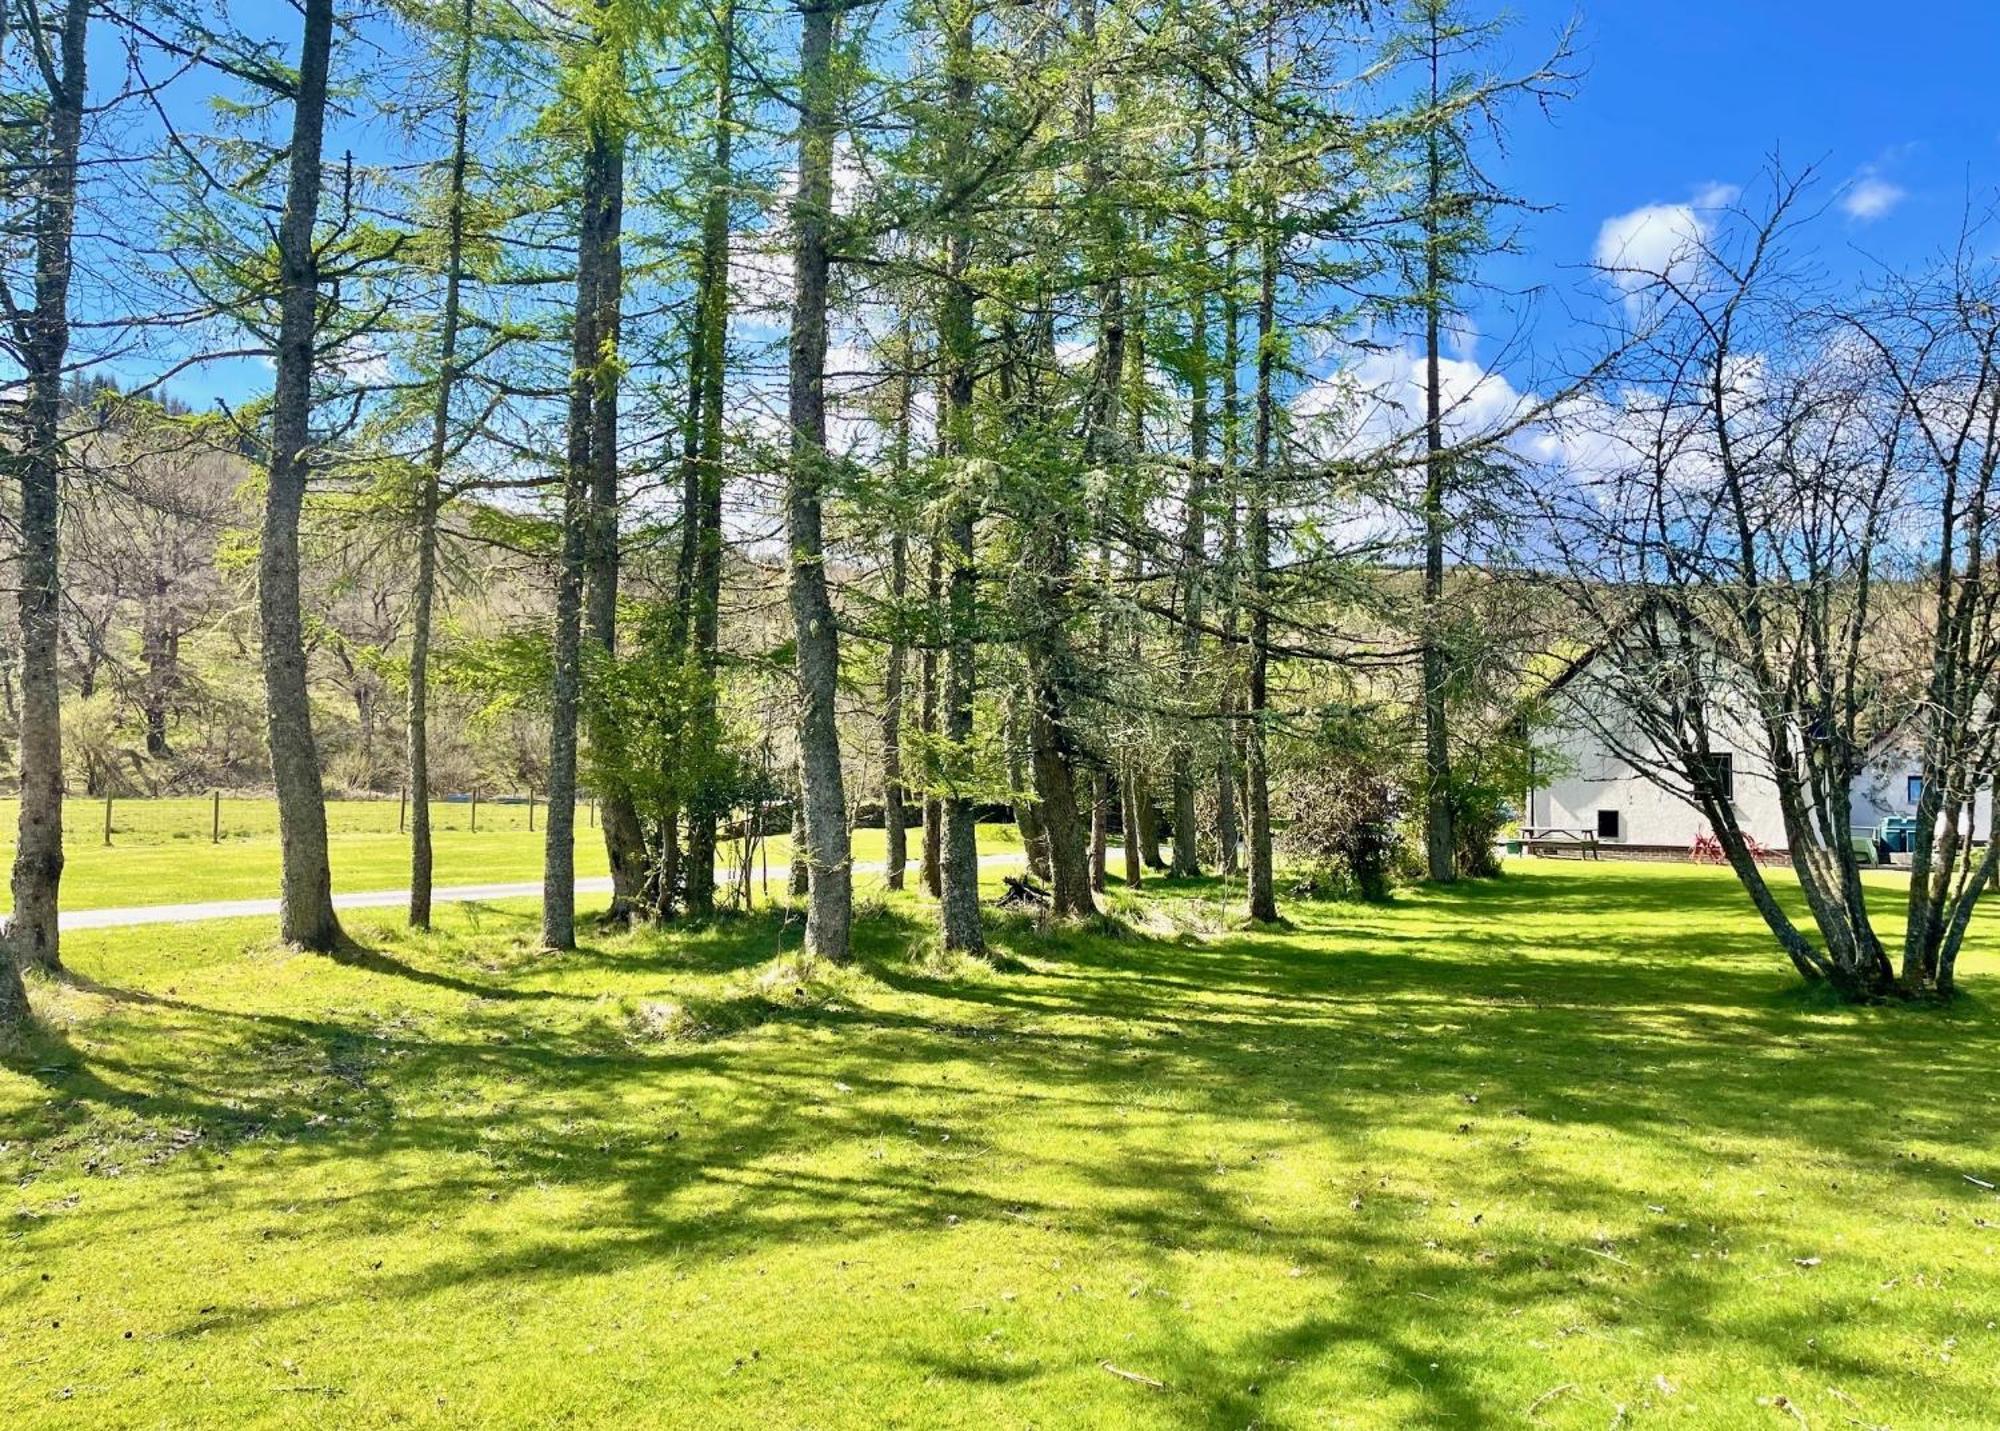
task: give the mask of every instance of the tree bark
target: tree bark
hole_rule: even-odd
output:
[[[1132,779],[1134,804],[1140,854],[1146,868],[1159,872],[1165,872],[1168,866],[1160,851],[1160,838],[1158,810],[1153,797],[1150,777],[1144,770],[1135,770]]]
[[[1124,879],[1129,889],[1142,886],[1144,866],[1141,851],[1139,800],[1139,781],[1129,769],[1119,783],[1121,806],[1121,848],[1123,857]]]
[[[1267,226],[1261,245],[1260,287],[1257,315],[1258,348],[1253,470],[1247,505],[1246,566],[1252,604],[1245,740],[1245,765],[1249,826],[1248,914],[1252,920],[1269,923],[1277,921],[1267,759],[1270,540],[1269,505],[1274,414],[1275,337],[1274,328],[1278,251],[1276,233]]]
[[[1045,677],[1031,682],[1028,736],[1032,770],[1048,857],[1053,913],[1059,916],[1082,915],[1097,912],[1092,895],[1093,884],[1091,856],[1086,843],[1086,828],[1076,800],[1077,753],[1069,732],[1054,714],[1061,702],[1049,699]]]
[[[946,652],[941,719],[948,764],[944,797],[940,902],[941,938],[946,950],[977,953],[985,948],[978,909],[978,863],[975,808],[970,794],[976,647],[975,502],[964,473],[955,469],[941,530],[946,559]],[[962,205],[948,233],[945,283],[939,330],[944,402],[941,418],[941,454],[956,467],[971,455],[976,342],[974,294],[968,278],[974,238],[969,217]],[[949,132],[946,143],[946,173],[955,176],[969,169],[970,137],[978,118],[974,102],[973,43],[974,7],[970,0],[952,0],[946,9],[945,67]]]
[[[170,605],[171,576],[161,559],[157,557],[144,610],[141,653],[145,668],[141,699],[147,756],[158,759],[171,754],[168,733],[169,706],[179,678],[178,663],[179,631]]]
[[[804,897],[809,893],[811,881],[811,864],[804,802],[801,781],[794,780],[790,834],[791,844],[788,877],[788,892],[794,899]]]
[[[696,740],[705,770],[711,768],[721,739],[717,703],[719,687],[719,626],[723,547],[722,519],[725,391],[729,311],[730,197],[733,167],[735,0],[724,0],[718,19],[719,47],[710,176],[704,211],[697,298],[698,445],[689,492],[694,499],[684,520],[692,523],[691,635],[697,684],[693,713]],[[687,812],[686,904],[691,915],[706,916],[715,906],[714,869],[721,802],[705,777],[690,794]]]
[[[901,890],[905,883],[907,848],[901,745],[904,674],[908,654],[902,635],[902,610],[907,591],[907,541],[899,531],[891,539],[890,593],[895,626],[889,647],[884,684],[884,706],[881,726],[886,883],[890,891]],[[907,433],[907,403],[904,429]]]
[[[838,638],[825,570],[821,502],[830,462],[826,450],[825,374],[833,146],[836,126],[832,58],[834,11],[829,5],[803,9],[800,71],[801,119],[798,148],[798,189],[792,213],[794,233],[794,303],[790,350],[791,459],[786,492],[790,587],[800,699],[800,746],[805,825],[811,871],[805,944],[809,954],[844,963],[851,955],[852,871],[835,704],[839,661]]]
[[[601,494],[595,452],[598,443],[599,401],[606,387],[616,382],[615,364],[607,363],[605,313],[602,291],[609,254],[617,250],[611,227],[619,222],[606,165],[613,138],[594,126],[584,140],[565,464],[554,611],[547,822],[545,828],[542,942],[547,949],[566,950],[575,948],[574,808],[578,789],[578,747],[587,592],[594,599],[602,593]],[[611,779],[597,789],[600,824],[613,824]]]
[[[47,77],[47,144],[34,223],[34,306],[16,324],[26,397],[26,426],[14,461],[21,493],[18,611],[21,634],[18,824],[12,875],[13,912],[7,920],[0,984],[0,1030],[26,1022],[28,1005],[16,967],[60,968],[58,905],[63,868],[62,811],[63,780],[59,672],[61,584],[59,555],[62,379],[70,338],[69,305],[82,121],[86,96],[87,0],[70,0],[61,24],[58,69]]]
[[[584,449],[588,490],[583,551],[583,633],[594,663],[608,664],[616,659],[620,568],[620,495],[618,437],[619,350],[622,324],[622,226],[624,135],[599,127],[589,134],[583,168],[583,219],[579,257],[576,362],[590,376],[583,414],[589,433]],[[609,918],[630,921],[643,905],[649,864],[646,836],[626,777],[624,740],[615,717],[600,700],[586,703],[595,787],[599,798],[599,821],[613,883]]]
[[[1447,706],[1448,658],[1442,634],[1444,582],[1445,494],[1448,467],[1442,425],[1440,328],[1444,277],[1442,261],[1441,206],[1444,201],[1444,162],[1435,118],[1427,140],[1427,180],[1424,222],[1425,259],[1426,463],[1422,507],[1425,547],[1421,668],[1425,758],[1425,835],[1428,878],[1446,884],[1457,878]],[[1430,84],[1433,109],[1441,102],[1438,15],[1431,14]]]
[[[1028,795],[1027,740],[1025,734],[1026,709],[1024,692],[1016,691],[1009,696],[1003,736],[1012,814],[1022,842],[1030,875],[1044,879],[1051,878],[1047,834],[1038,802]]]
[[[960,495],[946,525],[951,562],[947,600],[948,643],[944,687],[942,736],[951,762],[943,805],[943,821],[940,904],[941,932],[945,949],[979,953],[984,947],[978,904],[978,862],[975,807],[969,789],[973,725],[975,585],[973,561],[974,519],[969,497]],[[969,403],[970,374],[967,370],[965,396]]]
[[[940,676],[936,637],[942,600],[942,571],[940,546],[934,538],[930,541],[926,585],[926,638],[920,657],[920,725],[924,737],[922,766],[925,784],[922,814],[921,878],[926,891],[935,899],[941,892],[942,828],[942,803],[937,794],[938,774],[935,750],[939,732]]]
[[[300,519],[310,473],[309,451],[312,385],[318,335],[319,272],[315,242],[334,0],[303,0],[304,32],[296,89],[287,196],[279,232],[280,311],[272,421],[273,443],[259,553],[259,601],[268,739],[279,817],[282,865],[280,931],[285,942],[322,953],[335,949],[342,935],[333,909],[322,774],[313,730],[300,594]]]
[[[1099,769],[1091,772],[1091,800],[1089,850],[1089,881],[1091,890],[1100,893],[1106,891],[1108,880],[1108,833],[1110,806],[1109,777],[1105,771]]]
[[[431,920],[433,863],[428,756],[428,677],[436,583],[438,524],[444,468],[448,454],[451,404],[457,379],[457,349],[461,315],[471,91],[470,74],[474,45],[474,0],[462,0],[460,44],[454,79],[454,139],[448,179],[445,288],[440,334],[438,386],[433,405],[430,447],[417,502],[417,568],[412,605],[412,624],[406,726],[411,855],[411,881],[407,920],[412,928],[429,929]]]
[[[1237,254],[1233,245],[1226,256],[1222,304],[1223,340],[1222,385],[1222,481],[1219,556],[1221,571],[1221,655],[1226,667],[1222,685],[1223,733],[1216,770],[1218,860],[1224,876],[1238,875],[1241,868],[1241,839],[1236,792],[1240,776],[1234,754],[1241,730],[1235,717],[1237,697],[1239,606],[1236,569],[1239,562],[1240,408],[1239,382],[1241,321],[1237,292]]]
[[[1181,682],[1184,693],[1194,690],[1200,653],[1200,624],[1203,613],[1203,573],[1206,557],[1207,466],[1210,458],[1209,301],[1206,292],[1198,292],[1190,301],[1189,442],[1192,464],[1184,497],[1181,549]],[[1171,874],[1181,879],[1200,875],[1193,752],[1194,744],[1184,731],[1171,752],[1173,820]],[[1197,170],[1204,166],[1206,127],[1197,132],[1195,157]],[[1200,230],[1205,248],[1208,230]]]
[[[906,811],[901,742],[908,646],[905,623],[908,592],[908,539],[898,517],[898,528],[891,534],[889,587],[891,631],[884,682],[884,701],[881,727],[886,886],[899,892],[905,885],[907,860]],[[902,324],[893,468],[899,493],[907,486],[910,454],[914,375],[908,320]]]

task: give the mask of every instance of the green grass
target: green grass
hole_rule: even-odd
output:
[[[113,803],[113,842],[103,843],[103,802],[73,799],[65,802],[65,867],[61,906],[75,910],[276,897],[281,863],[274,800],[226,797],[222,803],[222,841],[211,842],[213,812],[207,799],[120,800]],[[439,886],[539,880],[542,870],[546,806],[535,808],[536,831],[528,831],[529,807],[481,802],[475,832],[468,804],[438,802],[433,806],[434,881]],[[329,836],[335,892],[403,889],[409,881],[408,836],[399,833],[397,801],[329,801]],[[608,868],[601,836],[588,809],[580,810],[575,843],[578,876],[602,876]],[[18,803],[0,799],[0,860],[11,864]],[[981,826],[981,850],[1019,850],[1019,841],[1011,826]],[[882,831],[855,831],[856,860],[879,861],[883,855]],[[790,841],[780,836],[769,845],[769,861],[781,883]],[[11,907],[11,893],[0,878],[0,911]],[[866,873],[857,886],[870,887]]]
[[[222,802],[221,843],[211,843],[212,811],[208,799],[115,800],[112,845],[103,844],[104,803],[75,799],[65,801],[65,866],[61,904],[66,910],[276,897],[281,863],[274,800],[226,797]],[[527,831],[528,807],[480,803],[478,831],[470,830],[470,805],[440,802],[434,804],[434,880],[442,885],[537,879],[542,868],[546,807],[536,807],[536,833]],[[400,890],[409,882],[408,836],[399,833],[397,801],[329,801],[329,842],[336,891]],[[601,838],[582,811],[575,841],[579,875],[601,875],[608,869]],[[16,801],[0,801],[0,858],[11,863],[17,816]],[[10,907],[11,893],[0,889],[0,908]]]
[[[1293,905],[1291,929],[1241,933],[1213,882],[1116,897],[1128,929],[1052,936],[996,919],[996,964],[949,965],[930,951],[928,913],[908,896],[868,913],[858,966],[803,980],[787,975],[796,929],[769,917],[603,939],[571,957],[536,953],[526,905],[457,907],[431,939],[351,920],[366,949],[344,963],[271,949],[249,923],[75,935],[66,944],[80,981],[36,990],[58,1032],[0,1083],[0,1169],[9,1187],[0,1257],[0,1425],[1421,1426],[1990,1426],[2000,1402],[2000,1199],[1964,1177],[2000,1181],[1991,931],[1964,961],[1969,996],[1948,1009],[1834,1008],[1799,992],[1726,874],[1706,869],[1528,864],[1500,882],[1373,906]]]

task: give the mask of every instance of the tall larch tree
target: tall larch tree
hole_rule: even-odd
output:
[[[789,596],[794,628],[804,845],[808,868],[806,947],[809,954],[840,963],[851,957],[852,863],[836,706],[841,651],[826,568],[823,505],[833,466],[827,448],[826,374],[834,147],[838,118],[834,47],[835,8],[810,2],[800,8],[801,35],[796,192],[791,208],[793,303],[789,353],[790,451],[785,496]]]
[[[16,43],[29,47],[40,90],[30,111],[38,122],[28,146],[30,209],[27,225],[32,251],[31,295],[19,296],[10,284],[0,288],[6,307],[8,345],[21,370],[25,397],[23,427],[6,442],[20,497],[18,614],[21,640],[18,824],[12,875],[13,906],[0,959],[0,1027],[26,1016],[17,967],[58,968],[60,961],[58,901],[64,863],[62,821],[63,769],[59,656],[62,593],[59,536],[63,468],[62,389],[71,336],[70,306],[82,129],[86,97],[89,0],[71,0],[59,7],[35,2],[5,7],[19,13]]]
[[[300,518],[312,471],[313,380],[319,351],[321,286],[316,232],[334,22],[334,0],[304,0],[301,57],[293,87],[293,117],[286,196],[278,234],[279,308],[269,470],[258,564],[258,593],[268,741],[278,806],[282,864],[280,929],[283,940],[314,951],[333,951],[342,936],[333,908],[322,770],[314,730],[301,603]]]

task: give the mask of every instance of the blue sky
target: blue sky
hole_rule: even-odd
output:
[[[1523,109],[1509,128],[1509,152],[1493,166],[1502,184],[1550,210],[1521,220],[1522,256],[1496,264],[1491,277],[1504,288],[1546,287],[1527,350],[1506,352],[1516,319],[1500,305],[1482,305],[1473,317],[1482,334],[1475,358],[1502,362],[1517,385],[1532,387],[1589,335],[1571,321],[1604,314],[1605,291],[1586,268],[1611,224],[1697,201],[1720,190],[1753,184],[1776,150],[1789,167],[1815,166],[1825,211],[1810,239],[1815,254],[1834,274],[1857,269],[1871,256],[1897,265],[1914,261],[1952,240],[1966,208],[2000,192],[1999,0],[1932,0],[1899,8],[1850,0],[1514,0],[1504,66],[1517,69],[1546,54],[1554,35],[1575,18],[1582,74],[1574,95],[1546,117]],[[198,402],[218,392],[240,399],[269,381],[262,365],[236,362],[187,376],[174,386]]]
[[[1546,283],[1571,294],[1590,283],[1582,274],[1606,222],[1648,206],[1684,204],[1712,186],[1752,186],[1775,149],[1789,168],[1815,166],[1827,211],[1813,233],[1815,255],[1835,274],[1860,268],[1867,255],[1895,263],[1917,260],[1953,240],[1970,199],[1989,202],[2000,182],[2000,0],[1928,0],[1900,6],[1854,0],[1565,0],[1517,0],[1508,46],[1521,61],[1546,51],[1551,36],[1576,17],[1583,74],[1575,95],[1548,118],[1521,113],[1498,173],[1517,192],[1556,209],[1527,219],[1520,234],[1528,254],[1505,270],[1509,283]]]

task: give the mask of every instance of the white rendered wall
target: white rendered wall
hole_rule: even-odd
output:
[[[1621,836],[1605,844],[1688,848],[1710,825],[1704,814],[1642,774],[1613,752],[1621,747],[1656,763],[1666,764],[1655,746],[1621,723],[1594,710],[1586,719],[1584,702],[1608,702],[1613,698],[1584,674],[1559,695],[1551,725],[1536,736],[1542,786],[1532,793],[1530,825],[1597,830],[1599,810],[1613,809],[1621,812]],[[1713,748],[1734,758],[1734,807],[1740,825],[1761,844],[1781,849],[1788,844],[1773,782],[1757,742],[1740,730],[1727,737],[1722,733],[1735,723],[1717,718]]]

